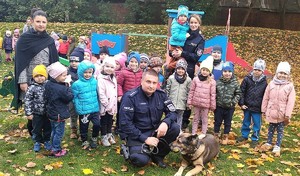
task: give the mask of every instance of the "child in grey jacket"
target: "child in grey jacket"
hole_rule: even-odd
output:
[[[187,71],[187,63],[184,59],[180,59],[176,64],[175,72],[170,76],[167,82],[166,89],[165,89],[168,96],[173,103],[176,108],[177,113],[178,113],[177,122],[181,130],[183,114],[187,106],[187,100],[190,88],[191,80],[191,79],[187,74],[186,69]]]

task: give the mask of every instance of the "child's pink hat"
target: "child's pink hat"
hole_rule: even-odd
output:
[[[59,76],[66,71],[67,71],[67,68],[59,62],[54,62],[56,63],[53,63],[49,66],[47,67],[47,71],[51,78],[52,77],[54,79],[55,79]]]
[[[92,58],[92,54],[90,50],[88,49],[84,49],[84,52],[86,52],[90,54],[90,61]]]
[[[127,54],[125,52],[121,52],[123,53],[120,53],[114,56],[115,57],[115,61],[119,63],[121,67],[121,68],[125,68],[125,63],[127,59]]]

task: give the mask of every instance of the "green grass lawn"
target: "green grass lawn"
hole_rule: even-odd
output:
[[[93,172],[94,175],[174,175],[179,168],[181,159],[180,154],[176,153],[170,153],[165,160],[169,166],[165,169],[159,168],[152,163],[142,168],[137,168],[132,166],[124,160],[122,156],[118,154],[119,150],[119,145],[108,147],[98,146],[96,150],[87,151],[81,149],[81,143],[76,140],[69,139],[70,130],[68,122],[66,126],[66,132],[63,143],[64,147],[69,150],[68,155],[58,158],[48,157],[43,148],[39,153],[32,152],[33,144],[26,129],[26,119],[23,113],[17,114],[12,114],[5,110],[9,107],[12,96],[0,97],[0,175],[56,175],[84,175],[83,169],[86,173]],[[281,157],[275,157],[270,153],[263,154],[256,152],[252,149],[249,149],[249,144],[241,146],[230,145],[226,146],[221,146],[221,150],[218,158],[206,165],[207,170],[203,173],[210,175],[270,175],[274,174],[281,175],[300,175],[300,148],[299,115],[292,118],[292,122],[285,130],[285,136],[283,140]],[[233,133],[240,135],[240,131],[242,114],[238,109],[235,114],[232,126]],[[13,69],[13,63],[0,63],[0,80],[3,80],[3,76]],[[261,143],[266,142],[267,125],[264,121],[261,136]],[[210,121],[209,132],[212,132],[212,121]],[[190,166],[184,173],[192,168]]]

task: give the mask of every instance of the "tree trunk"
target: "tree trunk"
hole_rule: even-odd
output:
[[[249,6],[249,8],[243,20],[242,25],[243,26],[245,26],[251,12],[255,3],[258,1],[256,0],[251,0],[251,2]]]
[[[280,16],[280,29],[284,30],[285,28],[285,19],[286,5],[288,0],[279,0],[279,6],[280,10],[279,8]]]

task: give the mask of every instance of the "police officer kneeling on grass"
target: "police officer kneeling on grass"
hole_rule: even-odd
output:
[[[126,144],[129,150],[129,159],[133,165],[141,167],[149,163],[150,159],[160,167],[164,168],[167,166],[163,161],[164,157],[170,152],[169,144],[176,140],[177,136],[179,135],[180,129],[176,123],[177,115],[176,110],[172,102],[168,98],[166,93],[161,90],[157,90],[158,76],[154,70],[150,69],[143,73],[141,84],[142,85],[125,93],[122,98],[119,120],[120,134],[121,138],[126,140]],[[163,113],[165,113],[165,116],[162,120]]]

